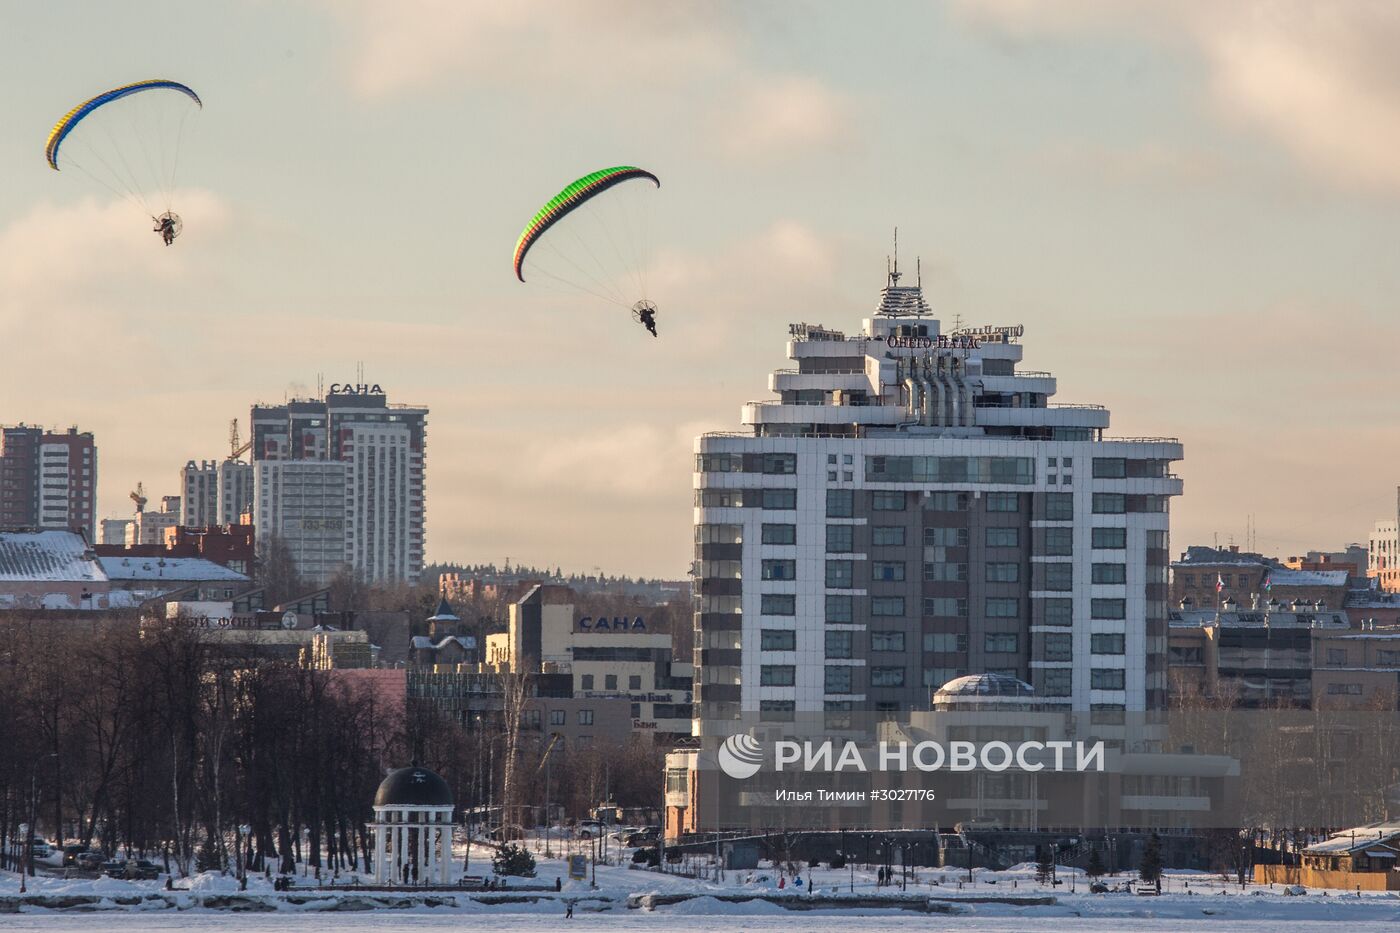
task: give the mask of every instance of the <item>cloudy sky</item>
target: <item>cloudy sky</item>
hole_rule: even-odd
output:
[[[1260,547],[1283,555],[1358,539],[1395,503],[1395,423],[1400,165],[1400,8],[1374,2],[1139,3],[1117,0],[878,3],[463,2],[456,0],[105,4],[3,0],[0,79],[0,423],[78,424],[99,438],[101,514],[120,516],[138,479],[155,495],[173,491],[184,460],[223,456],[229,418],[246,419],[249,405],[353,379],[357,363],[397,401],[430,405],[429,558],[437,560],[513,560],[675,577],[689,564],[691,443],[698,432],[736,427],[740,403],[764,395],[791,320],[851,328],[873,308],[894,224],[906,256],[922,255],[926,292],[946,319],[1026,326],[1026,364],[1060,376],[1060,399],[1110,405],[1115,436],[1180,436],[1187,493],[1174,507],[1174,544],[1238,541],[1253,515]],[[661,306],[662,339],[652,342],[621,310],[512,279],[509,256],[523,223],[553,191],[584,171],[625,162],[659,174],[650,287]],[[70,105],[106,87],[156,75],[187,81],[206,101],[180,159],[185,236],[166,251],[137,211],[82,175],[50,172],[40,155],[48,129]]]

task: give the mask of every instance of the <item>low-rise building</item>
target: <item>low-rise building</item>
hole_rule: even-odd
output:
[[[1339,609],[1345,605],[1349,591],[1349,568],[1331,570],[1311,569],[1291,569],[1275,559],[1251,552],[1242,552],[1235,546],[1221,549],[1191,545],[1171,567],[1171,598],[1173,605],[1185,605],[1194,609],[1215,609],[1230,601],[1241,607],[1262,604],[1272,600],[1284,603],[1299,601],[1310,603],[1320,602],[1324,608]],[[1301,566],[1307,562],[1294,558]]]
[[[1302,853],[1301,866],[1260,865],[1254,869],[1256,883],[1298,884],[1306,887],[1355,891],[1400,891],[1400,821],[1393,820],[1355,827],[1332,834],[1327,840],[1307,847]]]

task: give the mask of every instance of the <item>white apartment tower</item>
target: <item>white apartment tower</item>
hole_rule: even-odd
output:
[[[426,408],[389,404],[380,386],[333,384],[323,400],[297,400],[281,406],[256,406],[252,411],[255,526],[260,542],[275,534],[290,542],[306,530],[295,523],[310,521],[316,543],[306,542],[308,563],[298,569],[307,577],[323,583],[338,570],[346,567],[366,581],[416,580],[424,562]],[[278,463],[337,464],[339,480],[328,471],[314,483],[307,471],[295,482]],[[338,559],[320,550],[330,535],[330,523],[334,523],[341,542]],[[343,484],[339,503],[331,503],[326,492],[336,482]],[[303,506],[292,501],[302,490],[318,499]]]
[[[1165,705],[1169,503],[1183,485],[1170,471],[1183,449],[1174,438],[1108,438],[1109,413],[1103,406],[1054,404],[1055,376],[1022,368],[1021,326],[944,330],[917,285],[901,287],[896,264],[875,312],[854,335],[807,324],[791,325],[787,354],[794,364],[769,378],[776,398],[744,405],[741,430],[698,437],[695,481],[697,726],[701,733],[736,715],[927,709],[932,691],[960,675],[990,671],[1028,681],[1047,708],[1140,711]]]

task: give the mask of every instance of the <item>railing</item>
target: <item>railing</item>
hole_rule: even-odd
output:
[[[1101,437],[1101,441],[1107,443],[1111,442],[1132,443],[1180,443],[1179,439],[1175,437]]]

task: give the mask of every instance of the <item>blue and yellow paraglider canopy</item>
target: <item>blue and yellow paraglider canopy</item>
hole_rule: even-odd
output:
[[[202,101],[194,90],[181,83],[165,79],[152,79],[115,88],[98,95],[75,107],[59,120],[49,135],[45,150],[46,158],[50,167],[56,171],[60,168],[58,160],[60,146],[78,124],[100,107],[141,92],[163,89],[173,90],[184,94],[202,109]]]

